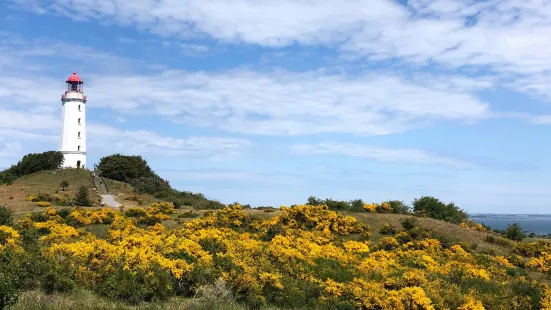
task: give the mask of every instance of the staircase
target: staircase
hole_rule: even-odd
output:
[[[110,194],[110,192],[100,171],[95,171],[97,170],[91,171],[89,170],[92,181],[98,193],[102,198],[103,203],[108,206],[116,208],[120,207],[121,204],[115,200],[114,196]]]

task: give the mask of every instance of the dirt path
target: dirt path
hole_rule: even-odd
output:
[[[102,198],[105,205],[116,208],[120,207],[120,203],[116,201],[113,195],[100,195]]]

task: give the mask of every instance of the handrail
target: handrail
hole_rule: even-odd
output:
[[[101,172],[102,171],[99,171],[100,173],[100,177],[104,186],[105,186],[105,188],[108,194],[110,193],[109,189],[106,183],[102,173]]]
[[[86,171],[87,169],[89,173],[93,184],[94,188],[97,188],[95,183],[95,179],[93,173],[88,169],[90,168],[86,168]]]

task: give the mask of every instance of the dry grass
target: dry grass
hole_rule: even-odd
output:
[[[156,309],[179,310],[204,309],[235,310],[246,309],[245,307],[232,303],[219,302],[215,300],[196,300],[188,298],[174,297],[163,303],[145,303],[135,306],[130,306],[121,302],[109,300],[96,295],[89,291],[82,290],[69,294],[59,294],[47,295],[38,291],[28,291],[23,294],[16,305],[10,308],[14,310],[31,309],[58,310],[64,310],[77,309],[82,310],[103,309],[132,310],[152,310]]]
[[[494,251],[499,254],[510,254],[511,248],[488,242],[484,239],[490,234],[488,233],[476,231],[469,228],[463,228],[458,225],[442,221],[429,218],[414,217],[417,220],[420,226],[430,229],[442,239],[447,240],[453,243],[459,243],[463,242],[476,247],[476,251],[483,252]],[[372,228],[372,241],[378,241],[382,237],[378,230],[386,223],[392,224],[399,229],[403,228],[400,223],[403,219],[410,218],[414,216],[395,214],[380,214],[358,213],[350,213],[349,215],[355,216],[360,221],[368,225]]]
[[[150,195],[144,194],[138,194],[133,191],[133,187],[129,184],[126,183],[108,179],[104,179],[110,191],[115,196],[116,200],[125,206],[125,208],[145,207],[159,200]],[[131,197],[135,196],[143,201],[140,206],[137,201],[128,200],[124,197]]]
[[[36,207],[36,203],[24,200],[27,196],[42,193],[54,194],[57,190],[61,190],[60,184],[62,180],[67,180],[70,186],[64,191],[59,192],[70,196],[74,196],[80,186],[86,186],[89,190],[90,198],[93,203],[97,203],[99,196],[95,191],[88,171],[79,169],[62,169],[51,171],[43,171],[21,177],[14,181],[12,185],[0,185],[0,204],[6,203],[9,209],[19,214],[43,210],[43,208]]]

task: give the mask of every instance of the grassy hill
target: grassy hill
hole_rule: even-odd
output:
[[[17,178],[12,184],[0,184],[0,205],[7,204],[9,209],[17,214],[21,214],[43,210],[43,208],[37,207],[35,202],[25,200],[25,198],[31,195],[37,195],[41,193],[53,195],[57,193],[74,197],[77,192],[79,187],[83,186],[88,189],[90,199],[95,207],[99,206],[100,196],[95,190],[90,174],[87,170],[77,169],[59,169],[51,170],[41,171]],[[106,179],[106,182],[109,188],[118,201],[129,207],[135,207],[141,205],[147,205],[157,200],[150,195],[136,195],[130,185],[122,182]],[[69,185],[64,192],[59,184],[64,180],[68,181]],[[54,204],[54,207],[61,207]]]
[[[0,204],[6,203],[10,209],[16,213],[23,213],[41,210],[41,208],[37,207],[35,202],[27,201],[24,199],[30,195],[36,195],[39,193],[53,194],[57,192],[71,196],[74,196],[80,186],[88,187],[90,199],[93,203],[97,203],[99,198],[98,194],[94,191],[94,187],[89,173],[85,170],[77,169],[60,169],[58,170],[50,170],[37,172],[32,174],[23,176],[17,179],[10,185],[4,184],[0,184]],[[61,191],[60,183],[64,180],[68,181],[69,185],[65,191]]]

